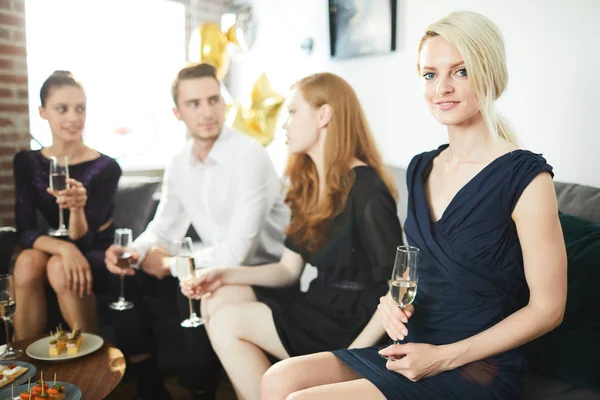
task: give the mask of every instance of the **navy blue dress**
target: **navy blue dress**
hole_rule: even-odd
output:
[[[542,156],[523,150],[517,150],[499,157],[484,168],[455,195],[439,221],[432,222],[424,186],[431,171],[433,159],[449,145],[443,145],[439,149],[416,156],[411,162],[407,171],[408,198],[408,212],[405,230],[409,244],[421,248],[418,293],[414,303],[415,311],[407,326],[409,333],[404,342],[424,343],[439,345],[460,341],[483,331],[499,322],[526,304],[528,293],[524,273],[522,252],[515,225],[511,215],[522,192],[536,176],[543,172],[552,173],[552,169]],[[333,353],[362,376],[370,381],[389,399],[494,399],[503,400],[520,398],[522,373],[527,362],[518,350],[513,350],[414,383],[401,375],[385,368],[385,360],[378,355],[376,347],[356,350],[341,350]]]
[[[104,252],[113,242],[115,228],[112,223],[100,232],[101,227],[110,221],[119,179],[121,175],[121,169],[115,160],[102,154],[98,158],[69,166],[69,176],[83,184],[87,191],[88,198],[84,210],[88,225],[88,231],[80,238],[73,242],[87,259],[91,268],[94,292],[97,294],[107,289],[107,272],[104,262]],[[38,229],[37,210],[43,215],[52,227],[58,227],[59,217],[59,210],[55,197],[47,193],[49,182],[49,160],[39,151],[24,150],[19,152],[14,156],[13,165],[15,188],[15,216],[19,245],[25,249],[32,248],[35,241],[41,236],[47,234]],[[64,210],[64,224],[68,227],[70,210]]]

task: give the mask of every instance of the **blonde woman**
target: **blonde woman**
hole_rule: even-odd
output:
[[[425,99],[433,116],[448,129],[449,144],[416,156],[409,165],[407,175],[409,197],[408,216],[405,227],[409,244],[422,249],[418,292],[412,312],[403,312],[387,297],[382,297],[378,310],[383,327],[391,339],[401,339],[401,344],[389,346],[378,354],[377,347],[321,353],[287,360],[275,365],[263,377],[261,399],[507,399],[520,399],[522,372],[525,360],[516,348],[561,324],[566,300],[566,256],[552,180],[552,169],[540,155],[518,148],[510,127],[497,116],[493,103],[503,93],[508,80],[503,42],[498,28],[486,17],[473,12],[456,12],[429,26],[418,47],[418,67]],[[393,356],[396,361],[387,361],[380,355]]]

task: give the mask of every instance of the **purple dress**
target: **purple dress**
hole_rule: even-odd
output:
[[[104,262],[104,252],[111,245],[114,235],[114,227],[112,223],[99,233],[99,228],[106,224],[111,218],[117,186],[121,173],[121,169],[115,160],[102,154],[98,158],[69,166],[69,176],[83,184],[87,191],[88,198],[84,210],[88,225],[88,231],[80,238],[72,242],[76,245],[89,262],[94,282],[94,293],[105,291],[107,274]],[[25,249],[32,248],[35,241],[47,232],[40,230],[37,215],[38,210],[52,227],[58,227],[59,215],[55,197],[47,193],[49,182],[49,160],[38,151],[25,150],[16,154],[13,161],[16,200],[15,205],[16,227],[20,246]],[[64,222],[68,226],[70,210],[64,210]]]

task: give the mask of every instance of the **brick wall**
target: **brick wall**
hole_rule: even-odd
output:
[[[12,168],[12,157],[19,149],[28,148],[30,139],[29,130],[28,93],[25,35],[25,21],[24,0],[0,0],[0,226],[14,225],[14,198]]]
[[[29,129],[28,96],[26,49],[25,38],[25,0],[0,0],[0,226],[14,225],[14,198],[12,168],[12,158],[19,149],[28,148],[30,140]],[[186,0],[188,7],[186,20],[187,42],[193,29],[203,22],[208,21],[214,21],[220,23],[221,14],[227,10],[228,0]]]

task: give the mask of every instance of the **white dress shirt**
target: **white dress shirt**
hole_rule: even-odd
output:
[[[155,216],[145,231],[134,242],[132,246],[142,261],[152,244],[160,245],[171,251],[173,240],[184,236],[191,224],[201,239],[201,246],[195,246],[195,257],[196,267],[224,267],[240,265],[257,265],[279,261],[283,252],[284,230],[289,222],[290,215],[288,207],[283,203],[282,184],[266,151],[258,142],[249,137],[225,126],[203,163],[193,155],[193,142],[190,138],[165,171],[160,202]],[[171,273],[176,276],[175,265],[171,265]]]

